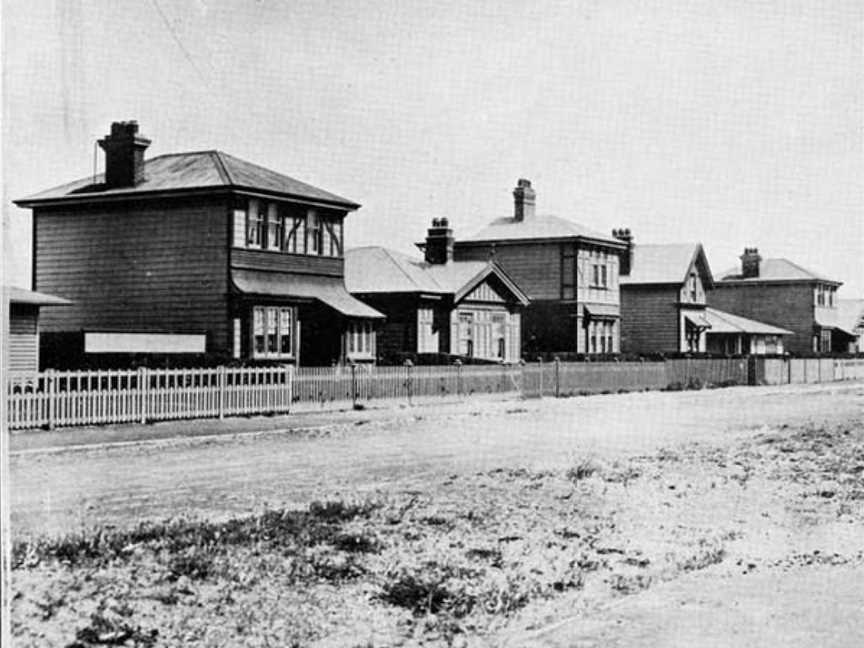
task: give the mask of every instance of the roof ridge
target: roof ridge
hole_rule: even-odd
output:
[[[235,184],[229,171],[222,158],[223,153],[218,150],[213,150],[208,152],[214,161],[214,163],[220,176],[226,184],[231,185]]]
[[[393,256],[392,251],[388,248],[381,246],[380,250],[381,249],[384,253],[393,263],[406,278],[415,286],[419,287],[413,277],[410,276],[402,266],[400,262]],[[427,275],[439,288],[441,287],[432,275]]]

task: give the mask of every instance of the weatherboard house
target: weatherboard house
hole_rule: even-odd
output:
[[[517,362],[521,357],[521,315],[529,299],[495,261],[453,261],[454,238],[447,218],[434,219],[423,244],[424,258],[417,258],[377,246],[353,249],[346,252],[346,285],[352,294],[386,315],[387,319],[378,332],[379,355],[396,359],[405,354],[441,354],[495,362]]]
[[[708,305],[737,315],[755,319],[791,331],[785,342],[786,351],[796,354],[846,352],[856,337],[855,332],[846,330],[840,314],[836,292],[842,282],[822,276],[784,258],[762,258],[757,248],[746,248],[741,257],[741,267],[723,272],[708,296]]]
[[[618,239],[591,230],[575,222],[553,215],[536,214],[536,194],[529,180],[519,179],[514,191],[514,211],[512,216],[495,219],[476,234],[456,240],[454,248],[455,261],[488,261],[491,257],[526,294],[531,302],[525,311],[521,328],[523,347],[529,355],[535,351],[598,354],[618,353],[620,349],[619,261],[627,245]]]
[[[613,234],[628,245],[628,255],[620,281],[622,325],[622,350],[627,353],[644,354],[658,353],[783,354],[783,337],[791,335],[791,331],[730,313],[708,306],[708,297],[715,284],[703,246],[699,243],[646,245],[634,243],[629,230],[616,230]]]
[[[214,358],[317,365],[374,359],[374,330],[384,316],[349,294],[344,285],[343,221],[359,204],[268,169],[215,150],[168,154],[146,159],[143,154],[151,142],[142,136],[135,121],[112,123],[110,134],[97,142],[105,153],[105,174],[68,183],[15,202],[33,210],[33,288],[70,300],[71,305],[46,312],[42,320],[43,348],[59,357],[73,349],[91,354],[205,354]]]

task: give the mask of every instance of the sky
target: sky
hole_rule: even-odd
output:
[[[783,257],[845,283],[840,297],[864,297],[864,4],[859,1],[578,0],[537,2],[427,0],[225,1],[4,0],[2,142],[5,282],[29,286],[30,215],[10,201],[93,173],[95,141],[109,131],[111,121],[135,119],[152,142],[147,155],[217,148],[362,203],[362,208],[347,218],[347,246],[381,245],[412,254],[433,218],[448,216],[458,238],[475,232],[491,219],[512,214],[512,190],[518,178],[530,178],[537,193],[537,212],[565,217],[600,231],[629,226],[637,243],[703,242],[714,274],[736,266],[743,247],[757,246],[764,257]]]

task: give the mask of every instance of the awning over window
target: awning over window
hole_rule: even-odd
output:
[[[618,307],[608,304],[587,304],[584,306],[585,316],[596,319],[616,319],[620,318],[620,313]]]
[[[350,295],[344,286],[342,278],[311,275],[276,273],[234,269],[232,273],[232,280],[237,290],[243,294],[287,298],[316,299],[345,316],[355,318],[384,319],[382,314]]]
[[[695,327],[699,329],[710,329],[712,326],[706,317],[702,313],[694,312],[685,314],[685,319],[689,322]]]

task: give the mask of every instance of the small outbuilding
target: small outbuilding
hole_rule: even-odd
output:
[[[4,299],[8,299],[9,315],[8,360],[7,368],[10,372],[29,371],[39,371],[39,312],[41,307],[67,305],[72,303],[62,298],[11,286],[4,286]]]

